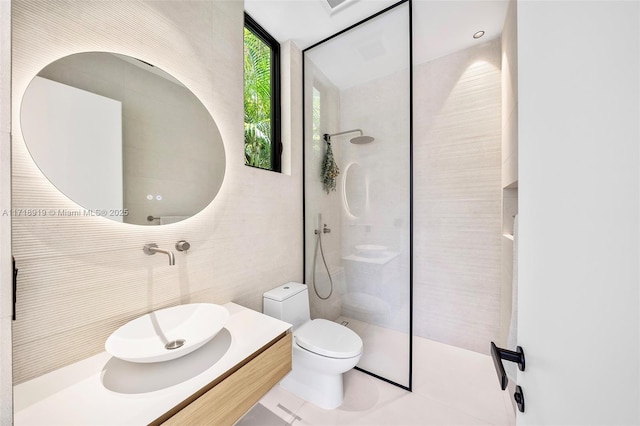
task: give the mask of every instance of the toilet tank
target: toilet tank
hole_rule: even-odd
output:
[[[263,296],[263,313],[269,316],[274,317],[291,324],[295,327],[300,325],[310,320],[308,291],[306,285],[293,282],[289,282],[266,292]]]

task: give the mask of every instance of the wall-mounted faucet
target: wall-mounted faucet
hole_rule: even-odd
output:
[[[328,228],[327,224],[324,224],[324,225],[322,229],[323,230],[317,229],[314,230],[314,234],[318,235],[318,234],[322,233],[326,234],[331,232],[331,230],[332,229]]]
[[[169,264],[170,266],[175,265],[175,257],[173,252],[169,250],[166,250],[158,248],[158,245],[154,243],[149,243],[151,244],[146,244],[143,248],[144,253],[148,255],[153,255],[156,253],[163,253],[168,255],[169,259]]]

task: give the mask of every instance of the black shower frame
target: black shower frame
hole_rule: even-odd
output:
[[[302,50],[302,106],[303,110],[302,119],[302,183],[303,195],[302,199],[303,215],[303,230],[302,234],[303,240],[303,280],[306,284],[306,187],[305,171],[306,167],[305,160],[306,156],[305,143],[305,71],[305,52],[337,37],[397,7],[407,3],[409,16],[409,82],[409,99],[410,107],[409,124],[410,128],[409,137],[410,172],[410,194],[409,203],[410,207],[409,240],[410,271],[409,282],[409,354],[409,385],[406,386],[358,367],[354,369],[411,392],[412,388],[413,344],[413,127],[413,21],[412,0],[402,0],[344,29]]]

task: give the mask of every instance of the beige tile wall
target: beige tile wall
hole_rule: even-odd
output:
[[[47,64],[63,56],[84,51],[112,51],[143,59],[169,72],[199,97],[216,121],[223,138],[227,162],[225,179],[217,198],[200,213],[185,222],[159,227],[142,227],[113,222],[97,217],[14,217],[13,248],[20,270],[18,297],[18,319],[14,324],[14,380],[16,384],[102,351],[105,338],[121,324],[151,309],[178,303],[204,301],[223,303],[231,300],[260,311],[262,292],[289,280],[302,280],[302,201],[300,156],[301,124],[300,69],[299,51],[291,45],[284,68],[291,85],[284,108],[292,111],[287,132],[291,163],[289,176],[243,166],[243,74],[242,69],[243,1],[182,2],[178,1],[13,1],[13,115],[18,118],[21,96],[33,76]],[[22,140],[19,119],[13,119],[13,207],[52,211],[79,208],[49,184],[33,163]],[[143,244],[153,242],[170,249],[181,238],[193,245],[188,254],[178,253],[175,266],[169,266],[165,255],[147,256],[142,253]]]
[[[503,172],[502,181],[503,187],[517,185],[518,175],[518,146],[517,142],[518,128],[518,110],[517,95],[518,91],[517,66],[517,2],[513,0],[509,3],[502,36],[502,100],[503,104],[502,115],[502,168]]]
[[[500,327],[501,257],[501,107],[500,40],[498,39],[416,66],[414,76],[414,249],[414,332],[419,336],[484,353],[488,352],[489,340],[498,340]]]

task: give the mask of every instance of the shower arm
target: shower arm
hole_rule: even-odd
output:
[[[350,133],[359,132],[361,136],[365,135],[361,129],[352,129],[354,130],[350,130],[336,133],[332,134],[326,134],[325,132],[324,136],[323,134],[325,142],[330,143],[330,140],[332,136],[337,136],[346,134]]]

